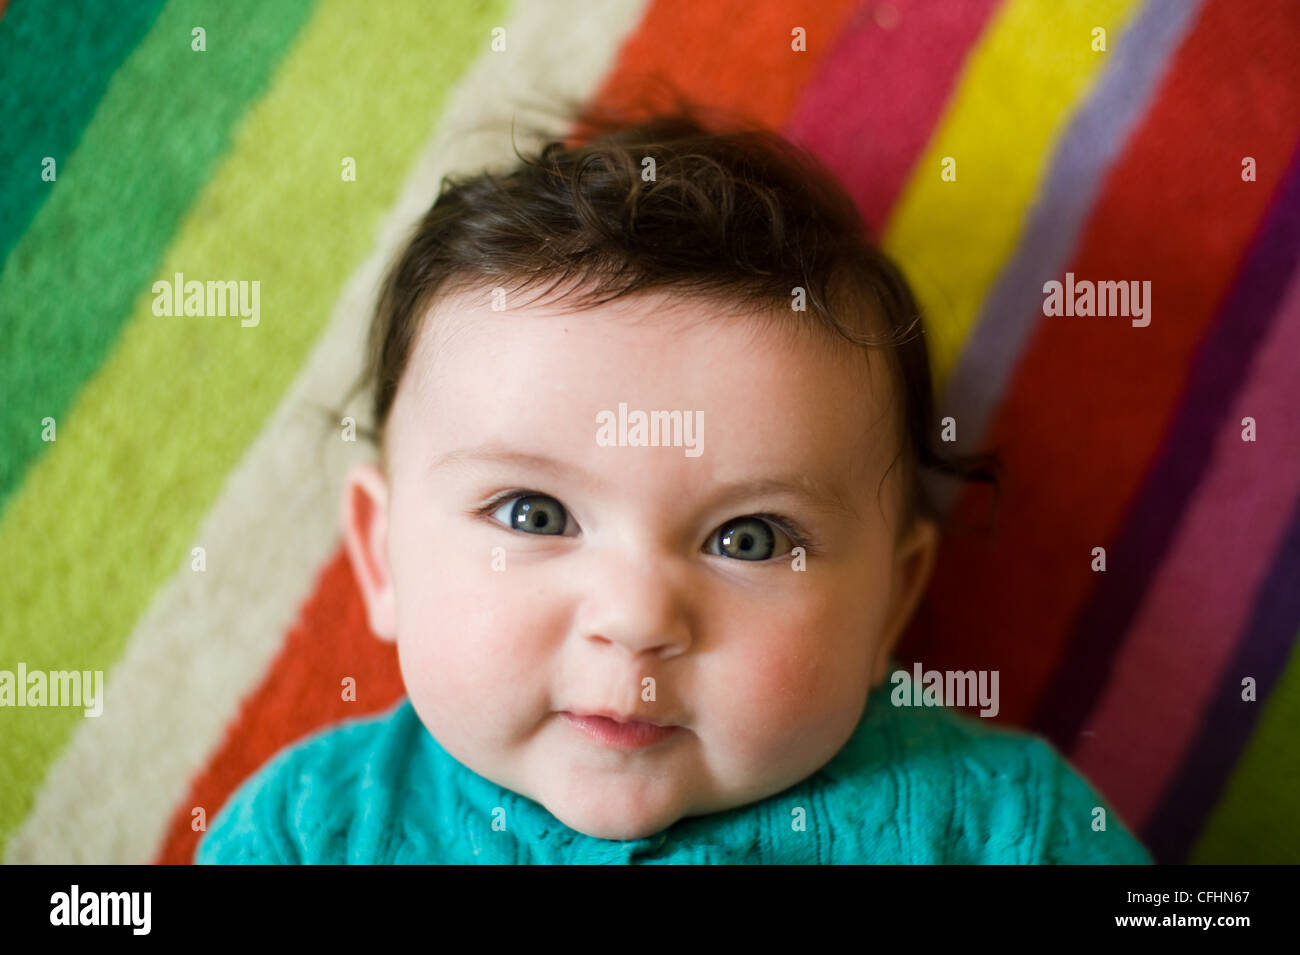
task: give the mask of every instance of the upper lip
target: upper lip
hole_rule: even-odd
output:
[[[603,717],[621,723],[645,723],[657,726],[669,727],[677,724],[670,722],[661,722],[644,718],[636,714],[625,714],[610,710],[590,710],[568,709],[566,712],[576,717]]]

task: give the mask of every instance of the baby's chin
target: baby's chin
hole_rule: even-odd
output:
[[[623,780],[611,777],[583,785],[580,780],[551,780],[546,790],[532,797],[569,828],[597,839],[624,841],[650,837],[663,831],[693,811],[689,799],[672,780],[658,779],[650,780],[630,774]]]

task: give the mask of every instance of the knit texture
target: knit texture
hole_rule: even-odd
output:
[[[593,838],[569,828],[538,803],[487,780],[451,757],[423,726],[407,698],[379,717],[349,720],[283,750],[240,787],[199,844],[197,863],[322,864],[360,863],[535,864],[835,864],[874,863],[961,864],[1147,864],[1152,859],[1090,785],[1043,739],[938,707],[895,707],[883,688],[872,693],[854,735],[829,763],[800,783],[763,800],[720,813],[681,820],[656,835],[624,842]],[[1092,829],[1096,806],[1106,809],[1104,832]]]

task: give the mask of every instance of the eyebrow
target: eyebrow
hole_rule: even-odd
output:
[[[761,497],[765,495],[784,494],[795,497],[812,507],[830,514],[853,518],[857,514],[832,487],[808,474],[795,473],[737,481],[718,490],[717,499]],[[479,462],[509,464],[574,478],[600,488],[606,484],[603,480],[595,480],[585,472],[568,463],[540,454],[526,452],[500,445],[482,445],[457,449],[443,454],[431,461],[428,469],[430,473],[442,468]]]

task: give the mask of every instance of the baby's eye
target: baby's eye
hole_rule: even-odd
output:
[[[755,515],[736,518],[722,525],[710,539],[710,544],[716,544],[718,549],[711,549],[710,553],[742,560],[759,562],[771,559],[775,555],[782,556],[790,552],[795,543],[779,526]],[[779,552],[774,549],[778,538],[784,540],[788,546]]]
[[[491,515],[514,529],[529,533],[548,536],[563,536],[568,524],[568,515],[562,504],[548,495],[532,494],[522,494],[507,499]]]

